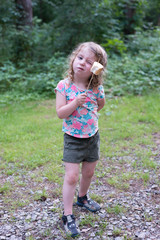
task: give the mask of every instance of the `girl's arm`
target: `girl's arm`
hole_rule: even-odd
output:
[[[85,93],[81,94],[76,98],[68,104],[67,105],[66,98],[66,97],[61,94],[61,93],[57,91],[56,94],[56,111],[59,118],[62,119],[66,118],[72,114],[74,112],[78,106],[82,106],[85,102],[85,100],[87,96]]]
[[[105,103],[105,98],[98,100],[98,107],[97,111],[99,111],[104,107]]]

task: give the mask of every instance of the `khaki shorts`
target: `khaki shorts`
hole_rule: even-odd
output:
[[[76,163],[80,163],[84,161],[90,162],[94,162],[98,160],[99,160],[100,150],[100,136],[98,130],[97,133],[91,137],[89,138],[77,138],[69,135],[65,133],[64,136],[64,144],[63,159],[61,159],[65,162]]]

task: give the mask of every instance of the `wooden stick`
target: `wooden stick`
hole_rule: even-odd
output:
[[[92,72],[92,75],[88,85],[86,91],[87,92],[89,88],[93,78],[94,74]]]

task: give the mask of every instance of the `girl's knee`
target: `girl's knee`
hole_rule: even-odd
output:
[[[83,174],[82,175],[87,178],[92,178],[94,174],[94,172],[95,171],[91,170],[89,171],[88,171]]]
[[[80,175],[75,174],[71,174],[73,175],[70,174],[68,175],[66,175],[65,179],[68,183],[70,185],[74,185],[78,182],[79,176]]]

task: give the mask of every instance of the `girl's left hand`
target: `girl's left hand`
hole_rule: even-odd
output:
[[[78,95],[77,99],[75,100],[77,100],[77,104],[78,106],[82,106],[84,104],[87,97],[87,93],[83,93],[79,95]]]

